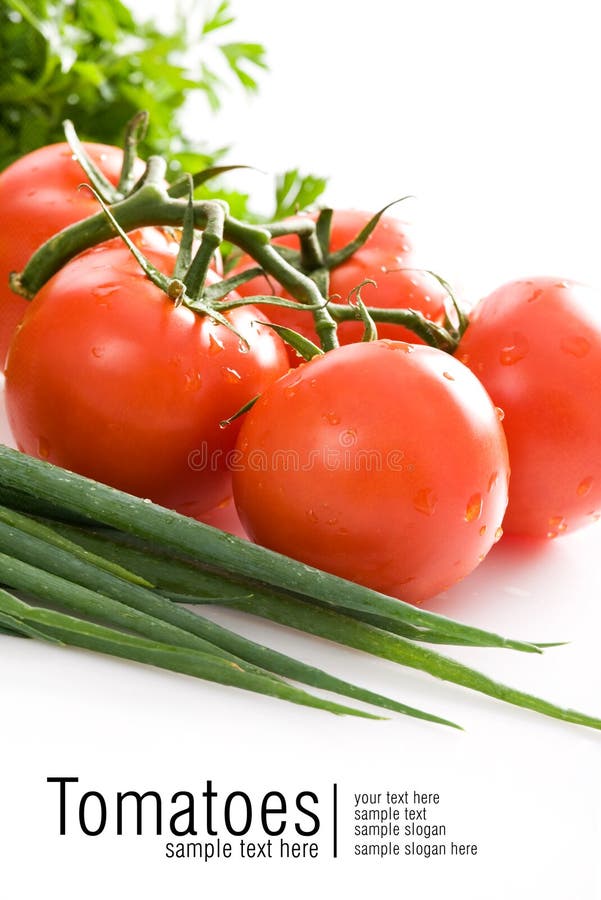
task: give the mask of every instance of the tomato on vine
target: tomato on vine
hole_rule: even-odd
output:
[[[62,269],[36,294],[12,343],[6,367],[6,392],[8,417],[19,448],[32,455],[194,516],[214,507],[230,495],[228,456],[235,442],[239,421],[224,429],[219,425],[289,368],[283,342],[262,323],[262,314],[248,305],[226,314],[223,325],[182,305],[178,306],[148,278],[119,238],[78,256]],[[144,234],[145,252],[152,265],[170,275],[175,265],[174,244],[153,228]],[[217,279],[208,271],[208,284]]]
[[[328,295],[337,298],[338,302],[347,303],[354,290],[369,279],[376,284],[365,283],[360,294],[367,307],[416,310],[434,322],[443,322],[448,298],[446,290],[432,274],[415,266],[415,261],[406,223],[390,215],[383,215],[363,245],[347,258],[337,264],[335,256],[353,241],[372,218],[372,214],[364,211],[340,209],[334,211],[331,222],[328,250],[334,264],[329,273]],[[304,311],[269,307],[269,314],[277,323],[293,329],[314,342],[317,338],[311,316]],[[275,294],[291,300],[290,294],[272,278],[257,276],[237,289],[244,296]],[[421,343],[421,339],[402,325],[387,323],[378,323],[379,337]],[[361,340],[363,329],[361,321],[341,321],[338,328],[338,339],[342,345]],[[274,244],[297,250],[300,242],[296,234],[276,238]],[[238,264],[234,272],[242,271],[253,264],[246,256]],[[314,221],[318,214],[310,214]]]
[[[509,504],[504,526],[509,533],[553,538],[595,521],[601,515],[601,295],[591,287],[572,281],[547,276],[508,282],[481,301],[472,314],[469,326],[460,343],[458,357],[476,373],[495,403],[503,409],[512,470]]]
[[[60,230],[97,212],[97,202],[88,191],[77,189],[87,178],[70,146],[67,142],[45,146],[32,152],[15,162],[0,174],[0,213],[2,221],[0,228],[0,362],[4,361],[11,339],[28,306],[27,301],[13,292],[9,286],[9,276],[22,268],[37,248]],[[86,143],[83,148],[102,174],[114,185],[118,185],[123,165],[123,151],[119,148],[102,144]],[[137,160],[133,171],[139,176],[143,170],[143,164]]]
[[[314,566],[410,602],[421,603],[473,571],[498,538],[506,505],[509,468],[505,439],[495,407],[477,378],[455,358],[431,347],[381,340],[348,345],[328,352],[295,369],[269,387],[246,416],[237,443],[238,458],[233,477],[235,501],[243,524],[254,541]]]

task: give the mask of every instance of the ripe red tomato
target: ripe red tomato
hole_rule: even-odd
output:
[[[496,410],[481,384],[466,367],[440,350],[398,342],[379,341],[348,345],[313,359],[271,385],[245,418],[237,444],[238,456],[233,476],[234,496],[243,526],[258,543],[335,574],[414,603],[421,603],[471,572],[498,538],[507,500],[508,463],[505,440]]]
[[[218,425],[289,368],[283,343],[271,330],[254,321],[263,317],[251,305],[234,311],[229,316],[232,325],[248,340],[248,350],[231,331],[183,307],[178,308],[147,278],[118,238],[74,259],[45,285],[31,304],[10,348],[6,372],[7,412],[18,447],[25,452],[192,515],[211,509],[231,494],[228,463],[240,422],[223,429]],[[173,244],[151,229],[144,249],[155,266],[168,273],[174,268]]]
[[[497,405],[505,411],[504,423],[511,461],[512,477],[504,529],[511,533],[552,538],[592,522],[601,515],[601,294],[588,286],[556,278],[541,277],[508,282],[477,305],[457,354],[477,375]]]
[[[414,308],[433,321],[443,321],[447,296],[445,290],[433,276],[417,268],[407,268],[415,265],[405,222],[384,214],[364,246],[345,262],[331,271],[330,296],[339,295],[339,302],[347,302],[350,292],[366,279],[373,279],[378,286],[365,285],[360,292],[365,305],[382,308]],[[354,210],[336,210],[333,215],[330,245],[331,253],[339,250],[351,241],[372,217],[371,213]],[[307,312],[268,307],[271,320],[296,330],[315,343],[317,339],[311,314]],[[248,282],[238,290],[244,296],[271,294],[293,299],[280,285],[263,277],[258,277]],[[377,325],[379,337],[421,343],[421,339],[402,326],[382,323]],[[338,335],[341,345],[360,341],[363,333],[362,322],[340,322]],[[278,239],[274,242],[298,249],[298,237],[293,235]],[[246,257],[235,270],[239,271],[254,264]]]
[[[59,143],[40,148],[18,160],[0,174],[0,340],[0,364],[4,362],[8,348],[16,327],[23,317],[28,305],[27,301],[12,292],[8,283],[9,273],[21,270],[35,250],[55,233],[73,223],[98,212],[98,202],[89,191],[78,191],[78,186],[88,180],[67,143]],[[101,144],[83,144],[89,155],[107,178],[114,184],[118,182],[124,153],[118,148]],[[140,162],[139,174],[144,168]]]

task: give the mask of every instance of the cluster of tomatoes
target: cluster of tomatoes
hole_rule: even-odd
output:
[[[282,553],[410,602],[421,603],[474,570],[503,532],[552,538],[600,518],[601,502],[601,299],[591,287],[555,278],[535,278],[507,283],[476,306],[454,356],[428,346],[399,324],[382,324],[377,340],[363,341],[362,322],[343,322],[337,331],[341,346],[302,363],[269,326],[267,317],[317,341],[310,311],[244,305],[227,313],[234,330],[176,304],[149,280],[119,238],[80,254],[56,274],[29,304],[9,290],[8,274],[23,267],[35,249],[59,230],[98,211],[95,199],[77,189],[83,176],[67,145],[52,145],[21,159],[0,176],[0,207],[4,224],[0,252],[0,355],[6,358],[7,415],[20,450],[189,514],[208,519],[234,495],[240,519],[252,539]],[[404,224],[384,215],[363,246],[331,272],[329,292],[344,301],[364,279],[363,299],[370,307],[417,310],[434,323],[445,321],[448,295],[437,279],[417,267]],[[150,226],[131,236],[158,270],[172,274],[179,244],[171,234]],[[345,247],[371,217],[356,211],[334,212],[329,250]],[[109,181],[118,181],[123,154],[116,148],[88,144],[87,151]],[[239,288],[244,295],[289,294],[272,280],[258,277]],[[256,396],[258,400],[245,416],[225,422]],[[294,248],[296,236],[277,240]]]

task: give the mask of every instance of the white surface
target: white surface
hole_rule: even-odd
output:
[[[470,900],[600,898],[599,849],[601,838],[601,741],[599,735],[538,717],[371,658],[262,624],[222,615],[237,627],[347,678],[460,721],[468,732],[457,733],[402,718],[378,724],[342,719],[84,653],[0,637],[3,724],[0,831],[4,887],[10,899],[144,896],[148,900],[169,896],[320,897],[335,893],[354,900],[378,891],[389,895]],[[272,69],[259,98],[246,105],[232,95],[232,107],[217,120],[198,118],[198,130],[214,144],[236,143],[235,159],[276,171],[292,165],[331,175],[330,201],[376,208],[394,197],[410,192],[427,263],[460,286],[472,300],[510,277],[543,272],[601,284],[597,219],[601,195],[597,89],[601,75],[593,4],[437,2],[304,2],[301,6],[255,0],[235,3],[240,35],[267,43]],[[223,792],[313,789],[326,795],[335,780],[341,788],[341,858],[294,863],[166,861],[160,838],[58,838],[55,792],[44,781],[51,775],[79,775],[84,789],[192,790],[210,777]],[[434,605],[454,617],[519,637],[572,642],[539,658],[503,651],[448,651],[503,681],[589,712],[601,713],[599,525],[585,532],[544,545],[502,541],[478,570]],[[441,815],[454,839],[480,844],[476,859],[393,859],[367,862],[353,859],[349,817],[353,791],[414,788],[441,793]]]

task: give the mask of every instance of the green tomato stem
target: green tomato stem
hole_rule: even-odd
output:
[[[270,242],[270,234],[268,230],[240,222],[226,214],[222,204],[216,201],[194,201],[194,225],[200,229],[205,229],[223,215],[223,239],[233,243],[258,262],[262,269],[281,283],[291,295],[300,302],[314,306],[315,327],[324,350],[329,350],[338,346],[336,323],[324,306],[324,298],[315,282],[284,260]],[[50,278],[72,258],[87,249],[115,236],[114,228],[102,212],[60,231],[36,251],[20,274],[12,273],[10,281],[13,291],[28,299],[32,298]],[[112,205],[111,212],[125,233],[147,225],[180,227],[185,217],[187,201],[171,197],[160,183],[165,162],[158,157],[150,157],[143,183],[132,195]]]
[[[459,340],[452,335],[442,326],[428,319],[419,311],[411,309],[397,309],[370,307],[364,307],[371,319],[377,323],[387,323],[401,325],[412,331],[429,345],[450,353],[456,352]],[[337,322],[361,320],[361,313],[357,306],[335,303],[330,303],[328,307],[331,316]]]
[[[125,136],[123,162],[117,189],[121,197],[126,196],[133,189],[135,182],[135,178],[134,171],[137,158],[138,146],[139,141],[144,139],[147,131],[149,120],[149,115],[147,111],[140,111],[131,119],[127,125]]]
[[[209,267],[215,252],[223,241],[223,236],[225,212],[221,204],[216,204],[207,217],[207,224],[202,233],[200,245],[183,279],[188,296],[195,300],[201,298]]]

